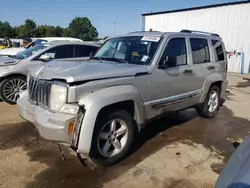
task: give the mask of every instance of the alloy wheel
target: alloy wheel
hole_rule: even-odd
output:
[[[209,98],[208,103],[208,111],[211,113],[213,113],[217,108],[219,104],[219,96],[217,92],[216,91],[212,91]]]
[[[125,146],[128,140],[128,127],[124,120],[118,119],[113,119],[104,125],[99,134],[98,141],[98,148],[100,153],[105,157],[112,157],[120,153]]]
[[[6,98],[7,99],[12,102],[16,102],[19,97],[20,92],[21,92],[27,89],[27,85],[25,81],[21,79],[12,79],[4,85],[3,89],[3,93]]]

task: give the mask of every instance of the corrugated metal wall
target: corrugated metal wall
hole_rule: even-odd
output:
[[[242,55],[235,54],[233,57],[229,58],[229,71],[236,72],[242,72],[247,73],[249,69],[250,55],[250,3],[246,4],[224,6],[204,9],[188,11],[154,15],[149,15],[142,18],[143,24],[143,29],[147,31],[151,29],[159,31],[179,31],[183,29],[199,30],[204,31],[217,33],[223,38],[227,51],[235,51],[244,52],[244,58],[242,59]],[[244,61],[244,67],[240,67],[243,59]]]

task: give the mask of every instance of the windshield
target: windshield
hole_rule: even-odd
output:
[[[40,51],[48,47],[48,45],[43,44],[39,44],[37,45],[36,45],[21,52],[16,55],[15,58],[21,59],[25,59],[31,56],[39,51]]]
[[[152,36],[153,37],[139,36],[135,36],[131,37],[121,37],[108,40],[99,50],[92,59],[99,59],[108,60],[127,63],[132,64],[136,64],[143,65],[150,64],[159,45],[160,41],[161,38]]]
[[[34,46],[39,44],[43,44],[47,42],[47,41],[42,39],[38,39],[28,45],[26,48],[27,49]]]

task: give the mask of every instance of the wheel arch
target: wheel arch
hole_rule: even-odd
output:
[[[219,87],[221,89],[222,89],[223,77],[222,75],[218,74],[212,74],[210,75],[209,75],[205,81],[203,86],[203,90],[199,103],[204,103],[205,99],[206,99],[207,93],[208,93],[210,88],[215,85]]]
[[[20,73],[9,73],[11,74],[7,74],[0,78],[0,82],[1,82],[6,79],[9,78],[19,76],[27,78],[27,75]]]
[[[142,100],[138,91],[134,86],[129,85],[117,86],[106,88],[88,95],[79,101],[79,105],[84,107],[86,112],[81,127],[79,138],[79,143],[77,153],[83,153],[87,154],[89,153],[92,141],[92,136],[96,121],[101,112],[111,109],[109,108],[120,108],[126,110],[131,114],[134,119],[137,125],[139,130],[141,129],[141,125],[145,122],[146,116],[145,109]]]

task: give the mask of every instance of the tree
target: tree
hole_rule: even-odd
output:
[[[24,24],[26,37],[30,37],[34,36],[34,32],[36,27],[36,23],[32,20],[30,19],[26,19],[25,22],[25,26]]]
[[[26,18],[25,23],[24,25],[20,25],[20,26],[16,28],[17,37],[22,38],[30,37],[34,37],[37,34],[35,28],[36,30],[36,24],[33,20],[27,19]]]
[[[0,20],[0,37],[13,37],[14,35],[14,30],[10,25],[8,22],[1,22]]]
[[[17,38],[23,38],[27,37],[27,33],[24,25],[19,25],[21,26],[16,27],[16,32]]]
[[[46,26],[42,25],[40,26],[39,26],[35,28],[34,37],[45,37],[46,35]]]
[[[55,35],[55,30],[54,26],[46,26],[46,37],[54,37]]]
[[[96,29],[92,24],[88,18],[86,17],[77,17],[73,19],[69,25],[68,30],[69,28],[69,33],[71,37],[79,38],[85,41],[92,41],[97,39],[98,35],[98,33]]]
[[[55,36],[57,37],[61,37],[63,35],[64,29],[59,26],[57,26],[54,28]]]
[[[70,36],[70,32],[68,28],[66,28],[63,30],[62,37],[69,37]]]

